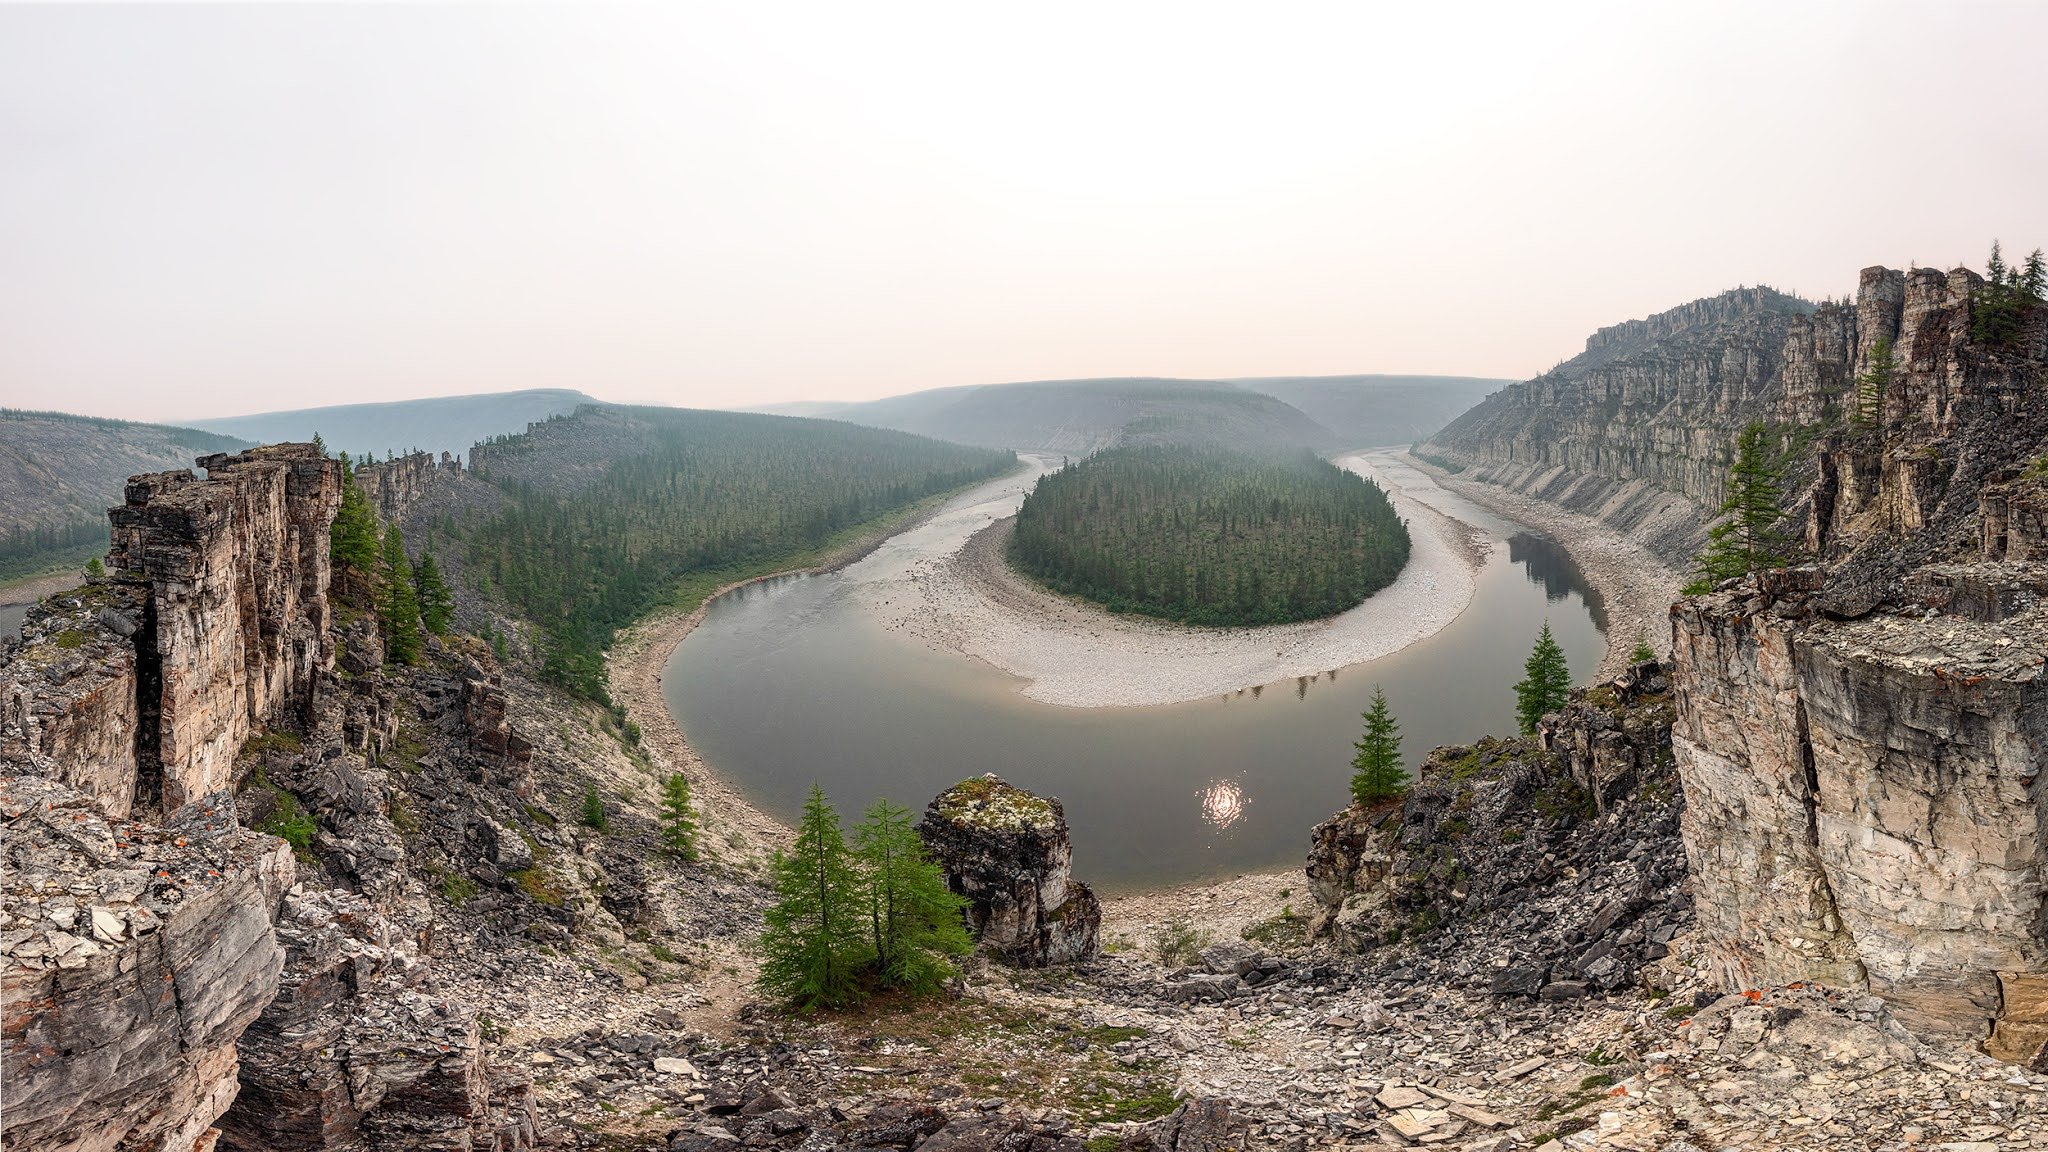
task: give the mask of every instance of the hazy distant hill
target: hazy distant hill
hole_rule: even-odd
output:
[[[1311,417],[1332,433],[1341,448],[1404,445],[1428,438],[1488,395],[1514,381],[1499,379],[1439,376],[1351,375],[1341,376],[1241,378],[1229,382],[1273,396]]]
[[[1107,378],[1101,379],[1030,382],[946,388],[842,406],[780,405],[768,410],[782,414],[804,414],[905,431],[959,443],[1083,455],[1113,445],[1170,442],[1225,442],[1239,445],[1272,444],[1325,446],[1331,434],[1306,415],[1269,395],[1214,381],[1154,378]]]
[[[522,433],[529,423],[572,411],[579,405],[597,402],[583,393],[565,389],[541,389],[524,391],[337,406],[194,420],[192,426],[261,442],[306,441],[318,433],[331,451],[346,451],[356,456],[421,449],[453,452],[466,458],[470,445],[496,435]]]
[[[108,508],[122,503],[124,483],[133,474],[191,467],[196,456],[247,446],[236,438],[193,429],[55,413],[0,409],[0,578],[74,558],[82,562],[87,552],[105,546]]]

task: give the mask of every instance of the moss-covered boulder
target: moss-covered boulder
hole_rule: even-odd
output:
[[[1061,803],[1016,788],[991,774],[966,780],[934,798],[918,828],[933,858],[945,869],[951,889],[968,899],[971,925],[982,947],[995,957],[1020,966],[1036,967],[1076,962],[1097,955],[1101,910],[1090,888],[1070,878],[1071,846]]]

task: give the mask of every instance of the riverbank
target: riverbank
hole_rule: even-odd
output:
[[[67,569],[0,583],[0,635],[14,634],[19,628],[28,608],[46,597],[79,586],[84,580],[79,571]]]
[[[885,625],[933,645],[975,658],[1023,680],[1022,694],[1042,702],[1081,709],[1171,704],[1322,673],[1388,655],[1440,631],[1458,617],[1473,597],[1475,572],[1494,542],[1489,532],[1446,513],[1428,500],[1432,480],[1392,450],[1347,454],[1335,462],[1381,484],[1410,528],[1410,559],[1395,582],[1348,611],[1323,620],[1253,628],[1200,628],[1111,613],[1085,601],[1052,593],[1012,570],[1002,555],[1013,521],[1010,507],[959,545],[923,557],[887,579],[863,582],[863,606]]]
[[[1593,518],[1506,488],[1454,475],[1420,460],[1414,466],[1430,475],[1438,485],[1502,515],[1541,530],[1565,548],[1599,596],[1606,626],[1607,650],[1591,682],[1610,679],[1628,668],[1630,653],[1639,638],[1645,638],[1661,659],[1669,659],[1671,649],[1669,610],[1688,577],[1671,568],[1646,547]]]
[[[784,576],[838,571],[866,559],[890,539],[923,525],[959,497],[955,494],[925,502],[824,553],[813,563],[730,581],[710,591],[691,609],[670,608],[656,611],[621,634],[606,655],[612,696],[641,731],[641,745],[662,777],[681,770],[689,780],[705,834],[724,840],[729,861],[760,862],[790,837],[790,826],[754,806],[735,785],[726,780],[689,745],[667,704],[662,688],[663,671],[676,647],[701,623],[714,601],[735,589]],[[1001,484],[1029,469],[1024,468],[992,483]]]

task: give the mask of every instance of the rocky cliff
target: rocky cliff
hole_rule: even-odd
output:
[[[1975,511],[1978,486],[2027,456],[2026,445],[2039,443],[2039,415],[2017,426],[2009,422],[2034,409],[2048,340],[2048,318],[2037,308],[2020,340],[2004,348],[1988,348],[1969,339],[1973,294],[1984,282],[1970,270],[1864,268],[1854,303],[1813,304],[1762,287],[1735,291],[1594,333],[1582,354],[1529,381],[1503,389],[1448,426],[1419,450],[1467,469],[1472,478],[1507,486],[1595,516],[1645,541],[1676,566],[1685,567],[1723,497],[1733,441],[1741,426],[1758,419],[1773,427],[1778,447],[1795,460],[1800,498],[1794,516],[1810,551],[1844,557],[1873,539],[1916,533],[1940,518],[1944,501]],[[1897,362],[1879,420],[1866,427],[1850,422],[1855,380],[1871,369],[1881,346],[1890,346]]]
[[[2048,568],[2035,563],[1925,566],[1893,586],[1881,604],[1852,619],[1829,616],[1826,572],[1800,568],[1680,603],[1673,611],[1679,722],[1672,740],[1688,801],[1684,830],[1702,927],[1726,983],[1747,987],[1805,979],[1876,992],[1917,1032],[1985,1039],[1992,1055],[2048,1069],[2048,640]]]
[[[1691,919],[1682,851],[1673,836],[1683,807],[1670,756],[1671,689],[1659,666],[1651,661],[1612,682],[1575,692],[1569,706],[1543,720],[1534,736],[1435,749],[1402,800],[1375,808],[1352,807],[1313,829],[1306,872],[1318,909],[1309,929],[1356,953],[1407,940],[1429,956],[1454,956],[1489,969],[1488,984],[1497,994],[1567,999],[1634,986],[1642,965],[1665,956],[1665,946]]]
[[[349,684],[334,676],[327,533],[340,497],[340,468],[309,445],[279,445],[197,461],[207,472],[134,476],[113,521],[109,578],[30,609],[20,637],[0,641],[0,846],[8,867],[0,896],[0,977],[5,983],[6,1148],[208,1149],[225,1130],[227,1146],[257,1148],[513,1148],[531,1145],[533,1123],[517,1084],[493,1096],[472,1011],[419,992],[420,898],[368,760],[397,734],[392,698],[373,680]],[[321,818],[296,864],[290,845],[249,825],[292,827],[285,811],[241,822],[258,799],[298,800],[263,777],[272,768],[317,798]],[[515,762],[520,750],[481,678],[464,713],[499,727],[476,735],[496,762]]]
[[[437,482],[450,475],[462,473],[462,464],[452,453],[444,451],[436,458],[431,452],[417,451],[379,463],[364,464],[354,469],[355,482],[362,488],[379,517],[387,522],[399,520],[416,503],[428,495]]]

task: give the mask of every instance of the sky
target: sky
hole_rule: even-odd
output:
[[[729,408],[804,399],[861,399],[944,385],[1106,375],[1230,376],[1383,372],[1528,377],[1578,352],[1591,330],[1745,283],[1839,297],[1866,264],[1980,265],[1993,236],[2022,251],[2048,241],[2048,94],[2032,61],[2048,38],[2048,3],[1374,4],[751,3],[640,6],[0,6],[0,404],[157,420],[531,387],[573,387],[613,401]]]

